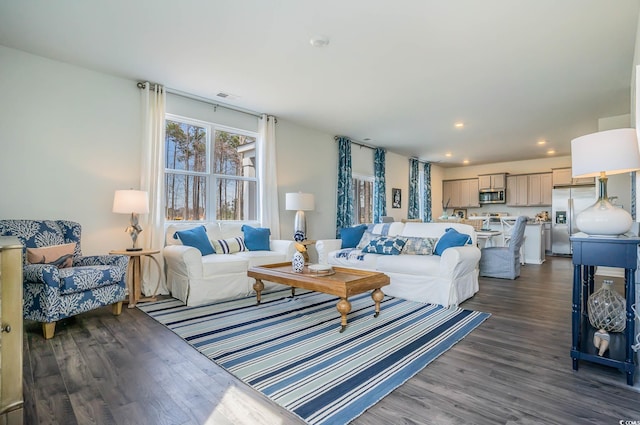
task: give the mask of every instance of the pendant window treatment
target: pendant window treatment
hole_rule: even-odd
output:
[[[259,181],[260,188],[259,188],[261,207],[259,208],[261,225],[270,229],[272,239],[280,239],[279,205],[278,203],[276,157],[276,145],[275,126],[277,121],[275,117],[263,114],[260,121],[259,126],[258,172],[260,176]]]
[[[143,115],[143,136],[141,142],[141,174],[140,189],[148,192],[149,200],[149,213],[141,217],[143,231],[141,234],[142,244],[146,249],[157,250],[162,250],[164,243],[164,230],[163,187],[164,183],[165,116],[166,94],[164,86],[145,82],[141,92]],[[164,270],[163,260],[161,256],[156,256],[161,265],[160,270],[147,259],[143,262],[142,285],[142,292],[148,296],[153,294],[159,281],[157,294],[165,294],[169,293],[162,270]]]
[[[376,148],[374,151],[374,179],[373,202],[373,222],[377,223],[381,222],[381,217],[386,215],[386,191],[385,168],[385,163],[386,151],[381,148]]]
[[[351,139],[341,136],[336,136],[335,139],[338,143],[338,166],[337,189],[337,204],[336,235],[339,238],[340,229],[350,227],[353,222],[353,202],[352,195],[353,191],[352,172],[351,145]]]
[[[409,189],[408,206],[407,219],[416,219],[420,218],[420,206],[419,202],[420,198],[419,187],[419,161],[414,158],[409,158]]]
[[[423,222],[432,222],[432,206],[431,183],[431,163],[425,162],[423,165],[423,179],[424,183],[423,188]]]

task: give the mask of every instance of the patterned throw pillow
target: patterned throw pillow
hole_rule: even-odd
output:
[[[31,264],[49,264],[54,265],[59,268],[67,268],[72,266],[73,262],[73,256],[76,245],[76,243],[69,243],[67,244],[56,245],[38,248],[27,248],[27,261]]]
[[[402,254],[415,255],[433,255],[434,248],[438,240],[438,238],[407,237],[407,241],[402,251]]]
[[[216,240],[210,241],[214,249],[216,254],[230,254],[245,251],[247,250],[244,241],[243,237],[236,237],[227,239],[220,240]]]
[[[403,237],[389,237],[383,236],[371,240],[368,245],[364,248],[362,250],[363,253],[373,253],[387,255],[399,255],[407,241],[407,238]]]

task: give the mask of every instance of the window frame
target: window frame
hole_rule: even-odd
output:
[[[165,219],[166,223],[203,223],[221,221],[234,221],[243,222],[256,220],[251,218],[246,218],[239,220],[225,220],[217,218],[217,211],[216,184],[219,179],[255,182],[256,188],[255,200],[256,208],[256,217],[259,217],[261,204],[260,200],[259,167],[259,133],[201,120],[170,113],[165,113],[164,129],[169,121],[206,128],[206,172],[191,171],[168,168],[166,161],[166,151],[164,169],[165,177],[163,181],[162,194]],[[172,220],[167,218],[166,179],[167,174],[204,177],[206,187],[205,218],[201,220]],[[215,160],[215,134],[219,131],[255,138],[255,176],[251,177],[214,173],[213,165]],[[166,145],[166,135],[164,141]]]
[[[359,180],[367,182],[371,184],[370,209],[371,213],[370,220],[366,222],[367,224],[373,222],[373,186],[375,183],[375,176],[357,173],[352,173],[353,192],[352,194],[354,203],[353,208],[353,221],[352,225],[363,224],[359,222],[360,218],[360,209],[359,202],[358,191],[355,180]]]

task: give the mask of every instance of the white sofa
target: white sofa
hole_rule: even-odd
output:
[[[453,228],[472,237],[472,244],[464,246],[447,248],[441,255],[414,255],[404,254],[396,255],[368,254],[346,256],[340,255],[341,239],[320,240],[315,243],[320,263],[343,267],[381,271],[390,277],[390,285],[383,287],[383,292],[387,295],[425,303],[439,304],[445,306],[456,306],[476,293],[479,289],[478,281],[480,250],[477,246],[477,234],[472,226],[459,223],[427,223],[409,222],[405,223],[394,222],[385,225],[387,236],[399,236],[429,238],[441,238],[447,228]],[[375,226],[379,229],[382,224]]]
[[[248,267],[280,262],[291,261],[296,250],[294,241],[285,240],[270,240],[270,251],[246,251],[229,254],[212,254],[203,256],[197,248],[183,245],[179,239],[173,238],[176,231],[189,229],[203,225],[199,223],[180,223],[167,226],[163,255],[166,266],[167,285],[173,297],[179,299],[189,306],[193,306],[228,299],[243,297],[252,294],[255,280],[247,276]],[[208,236],[210,240],[228,239],[234,237],[243,236],[242,225],[247,224],[253,227],[260,227],[259,223],[251,222],[216,222],[204,224]],[[270,282],[265,282],[265,292],[284,288],[284,286]]]

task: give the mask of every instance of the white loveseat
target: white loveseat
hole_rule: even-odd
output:
[[[445,306],[456,306],[476,293],[479,289],[478,281],[480,250],[477,246],[477,234],[471,225],[456,223],[424,223],[412,222],[402,223],[377,224],[372,233],[379,231],[385,225],[384,232],[389,236],[397,236],[427,238],[441,238],[447,228],[454,228],[460,233],[470,235],[472,244],[448,248],[440,255],[411,255],[402,253],[398,255],[366,254],[352,250],[349,256],[341,247],[341,239],[320,240],[315,243],[320,263],[343,267],[381,271],[390,277],[390,285],[381,288],[387,295],[425,303],[439,304]]]
[[[203,256],[197,248],[183,245],[179,239],[173,238],[176,231],[192,229],[203,224],[188,223],[172,224],[167,227],[163,254],[166,266],[167,285],[173,297],[179,299],[189,306],[193,306],[228,299],[243,297],[252,294],[255,280],[247,276],[248,267],[280,262],[291,261],[296,250],[294,242],[285,240],[270,240],[270,251],[244,251],[231,254],[212,254]],[[204,224],[207,235],[210,240],[221,240],[243,236],[242,225],[247,224],[253,227],[260,227],[258,223],[216,222]],[[265,282],[265,292],[285,287],[271,282]]]

